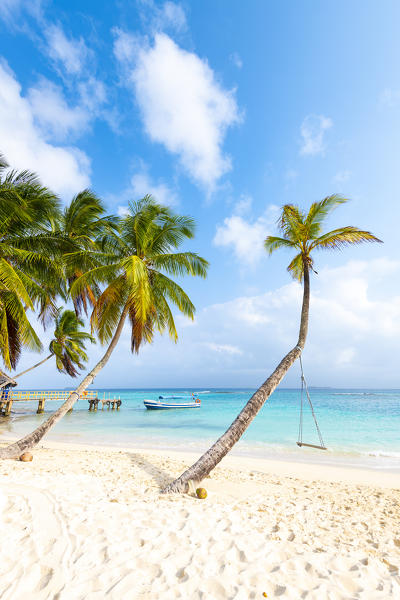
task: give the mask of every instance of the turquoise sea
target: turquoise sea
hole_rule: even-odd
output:
[[[262,409],[233,451],[236,454],[273,458],[380,468],[400,471],[400,390],[311,388],[310,394],[328,452],[297,447],[300,401],[300,390],[279,388]],[[81,443],[127,447],[160,448],[200,452],[208,448],[226,429],[253,393],[252,389],[151,389],[143,390],[115,389],[111,390],[99,390],[99,393],[122,398],[122,406],[119,411],[101,410],[89,413],[87,400],[80,400],[74,408],[48,435],[48,439]],[[32,430],[61,403],[47,400],[45,415],[35,415],[36,403],[14,403],[12,417],[0,417],[0,437],[22,436]],[[200,409],[147,411],[142,403],[145,398],[156,399],[160,395],[189,395],[192,391],[199,393],[202,401]],[[310,410],[305,406],[303,440],[312,443],[319,443]]]

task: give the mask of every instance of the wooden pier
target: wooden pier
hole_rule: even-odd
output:
[[[103,395],[103,399],[99,398],[88,399],[89,405],[89,410],[92,411],[92,410],[97,411],[98,409],[98,405],[101,401],[102,405],[102,410],[104,410],[104,406],[107,406],[108,411],[111,407],[113,410],[119,410],[120,406],[121,406],[122,402],[119,398],[106,398],[105,392]]]
[[[37,402],[37,415],[44,412],[46,401],[65,401],[73,391],[52,390],[54,391],[14,391],[10,389],[4,390],[0,390],[0,416],[9,416],[14,402]],[[97,410],[100,401],[103,407],[112,408],[112,410],[119,409],[122,403],[121,399],[108,397],[103,393],[103,399],[98,397],[98,391],[89,390],[82,393],[78,400],[87,400],[89,403],[89,410]]]
[[[37,414],[43,413],[45,408],[45,403],[47,400],[52,401],[64,401],[68,398],[72,391],[53,390],[51,391],[19,391],[7,390],[2,393],[0,397],[0,415],[5,416],[9,416],[14,402],[28,402],[33,401],[38,403]],[[84,391],[79,399],[95,399],[98,395],[98,391]]]

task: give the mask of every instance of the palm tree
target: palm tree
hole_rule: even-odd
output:
[[[40,316],[45,319],[47,314],[55,310],[54,299],[62,272],[57,262],[53,260],[56,248],[53,237],[48,233],[51,220],[57,217],[59,209],[57,197],[40,183],[36,175],[27,171],[18,172],[9,170],[6,160],[0,154],[0,354],[7,370],[15,368],[23,346],[36,351],[41,350],[41,343],[28,318],[27,311],[38,308]]]
[[[79,276],[92,265],[89,261],[91,250],[100,249],[109,235],[116,232],[118,217],[105,215],[105,209],[100,199],[90,189],[85,189],[74,197],[69,205],[65,208],[56,226],[56,230],[72,244],[67,252],[69,259],[66,263],[66,283],[68,288],[65,295],[67,298],[69,289]],[[98,285],[95,281],[91,286],[81,289],[80,293],[73,298],[74,307],[77,317],[84,311],[87,316],[89,306],[93,308],[99,293]]]
[[[15,379],[31,371],[46,362],[54,356],[56,360],[56,366],[58,371],[74,377],[78,376],[78,369],[83,369],[85,363],[88,359],[85,349],[85,341],[90,340],[93,344],[96,340],[88,333],[79,329],[84,326],[83,320],[78,318],[74,311],[59,309],[56,317],[55,324],[54,336],[49,345],[49,350],[50,354],[44,359],[38,363],[18,374],[13,377]]]
[[[195,307],[185,292],[169,275],[176,276],[188,275],[206,277],[208,262],[194,252],[175,252],[185,240],[194,238],[195,223],[191,217],[174,215],[170,209],[155,202],[149,195],[136,203],[130,204],[130,213],[120,221],[120,234],[107,242],[103,251],[93,250],[94,262],[103,263],[81,275],[72,285],[71,292],[73,298],[89,285],[104,284],[104,290],[96,302],[91,316],[92,330],[96,331],[102,343],[110,343],[102,358],[57,411],[33,432],[17,442],[0,450],[0,458],[15,458],[36,445],[49,429],[63,417],[106,364],[119,340],[127,317],[130,322],[132,351],[138,352],[142,343],[152,341],[155,331],[162,333],[167,329],[171,338],[176,342],[178,338],[170,303],[174,305],[186,316],[193,319]]]
[[[164,493],[175,492],[183,492],[187,490],[189,481],[199,482],[209,474],[238,441],[264,404],[279,384],[291,366],[301,354],[306,341],[308,326],[310,287],[310,270],[313,270],[313,259],[311,254],[314,250],[331,249],[340,249],[348,245],[366,242],[377,242],[381,241],[369,232],[352,226],[344,227],[322,234],[323,222],[333,209],[347,200],[337,195],[333,195],[311,205],[309,212],[305,214],[295,205],[284,205],[278,224],[282,237],[268,236],[265,241],[265,247],[269,254],[280,248],[291,248],[297,253],[287,268],[295,280],[303,283],[303,298],[299,334],[296,346],[289,351],[269,377],[254,394],[224,434],[200,457],[198,461],[164,489]]]

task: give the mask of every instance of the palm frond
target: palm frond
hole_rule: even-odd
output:
[[[295,242],[301,237],[301,233],[304,227],[304,215],[297,205],[287,204],[282,207],[282,212],[277,223],[278,227],[283,233],[285,238]]]
[[[18,295],[21,299],[29,308],[33,308],[32,302],[28,294],[26,289],[16,271],[6,259],[0,257],[0,280],[7,289],[12,292]]]
[[[188,296],[180,286],[173,280],[159,272],[157,273],[153,272],[155,295],[157,294],[161,294],[166,298],[170,299],[184,315],[192,319],[193,320],[195,312],[195,307]]]
[[[321,225],[322,223],[331,212],[339,206],[349,201],[348,199],[336,194],[328,196],[319,202],[314,202],[311,206],[309,211],[305,220],[305,224],[308,226],[315,225]]]
[[[73,298],[82,293],[87,287],[103,283],[109,283],[115,279],[121,271],[121,266],[119,263],[115,265],[104,265],[96,267],[84,273],[76,279],[73,282],[70,289],[70,296]]]
[[[361,230],[356,227],[348,226],[333,230],[319,237],[311,244],[310,249],[340,249],[346,246],[354,244],[358,244],[366,242],[377,242],[382,243],[382,240],[379,239],[370,232]]]
[[[283,247],[292,248],[295,246],[295,243],[291,240],[284,238],[273,236],[267,236],[264,242],[264,246],[268,253],[271,254],[276,250]]]
[[[106,343],[110,341],[114,333],[120,318],[122,310],[126,303],[127,299],[127,292],[125,278],[121,276],[117,278],[105,289],[97,300],[91,316],[91,323],[92,331],[96,331],[99,339],[102,344]]]
[[[301,252],[295,256],[290,263],[287,268],[287,270],[291,275],[294,279],[301,282],[303,278],[304,270],[304,262],[302,253]]]
[[[150,263],[156,268],[164,270],[166,273],[177,276],[182,276],[186,275],[199,276],[203,278],[207,277],[207,271],[209,264],[206,260],[195,253],[191,252],[184,252],[182,253],[175,253],[161,254],[150,258]]]

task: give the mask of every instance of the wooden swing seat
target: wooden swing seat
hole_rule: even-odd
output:
[[[317,445],[301,442],[297,441],[299,442],[296,442],[299,447],[305,446],[307,447],[324,450],[327,450],[327,447],[321,445]]]

